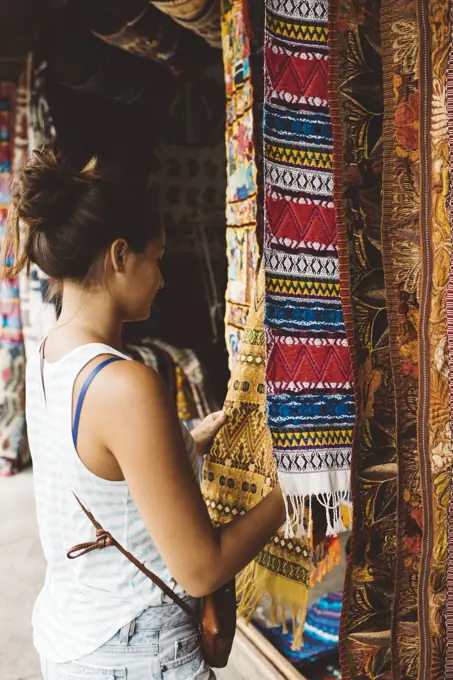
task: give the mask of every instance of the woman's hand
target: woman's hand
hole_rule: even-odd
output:
[[[217,433],[226,422],[226,417],[223,411],[219,411],[209,415],[197,426],[190,432],[195,442],[196,448],[199,455],[203,457],[207,453],[209,446]]]

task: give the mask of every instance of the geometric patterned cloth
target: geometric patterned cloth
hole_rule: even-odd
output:
[[[226,96],[226,148],[227,162],[226,231],[228,267],[226,298],[226,341],[232,372],[237,357],[241,333],[244,329],[252,298],[259,254],[256,232],[257,212],[257,171],[255,157],[252,73],[248,16],[246,0],[224,0],[222,10],[222,33]]]
[[[339,506],[349,493],[351,449],[355,413],[350,353],[344,325],[340,294],[340,278],[333,194],[331,121],[328,99],[327,0],[310,0],[300,3],[283,0],[266,0],[264,141],[266,314],[267,370],[266,378],[268,424],[272,434],[274,456],[283,493],[301,502],[316,497],[325,509],[328,536],[344,529]],[[298,532],[306,530],[300,516],[289,530]]]

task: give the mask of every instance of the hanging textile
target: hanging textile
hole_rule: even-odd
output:
[[[222,12],[222,32],[226,95],[226,142],[227,164],[227,190],[226,203],[228,274],[226,297],[226,341],[230,359],[230,370],[233,370],[237,356],[241,334],[245,326],[250,305],[253,298],[253,288],[259,254],[256,233],[257,211],[257,173],[255,159],[252,80],[249,26],[246,0],[224,0]]]
[[[391,647],[392,603],[395,580],[395,564],[397,477],[394,386],[389,347],[387,306],[382,251],[381,218],[382,214],[383,108],[382,60],[380,50],[380,0],[362,0],[358,7],[347,0],[331,1],[329,5],[330,98],[333,133],[335,201],[340,253],[349,263],[350,294],[343,297],[345,316],[354,351],[357,412],[353,459],[352,491],[353,499],[353,529],[345,585],[341,641],[343,678],[373,678],[391,676],[392,668]],[[352,319],[347,307],[348,299],[351,305]]]
[[[0,348],[0,476],[9,476],[23,468],[29,461],[29,453],[27,443],[25,425],[25,360],[18,283],[17,277],[0,280],[0,299],[1,321]],[[11,172],[13,164],[15,137],[14,139],[16,89],[12,84],[1,83],[0,89],[0,240],[2,244],[7,221],[8,206],[10,201],[10,192]]]
[[[283,493],[301,506],[313,496],[325,507],[328,535],[333,535],[344,529],[341,507],[349,493],[351,448],[354,420],[354,403],[350,352],[346,335],[340,298],[340,280],[333,195],[331,125],[328,98],[327,2],[323,0],[308,0],[304,4],[288,3],[283,0],[266,0],[264,145],[265,159],[265,247],[267,368],[266,377],[268,422],[272,435],[274,456]],[[289,533],[305,531],[302,511]]]
[[[254,622],[262,633],[291,663],[296,669],[300,670],[304,677],[313,678],[314,668],[328,668],[333,664],[338,666],[338,652],[340,621],[342,602],[342,593],[328,593],[311,605],[308,609],[303,636],[304,640],[302,649],[298,651],[293,651],[291,625],[285,634],[280,626],[278,629],[266,627],[267,622],[258,617]]]
[[[185,28],[194,32],[202,37],[213,47],[221,47],[219,6],[220,7],[218,0],[149,0],[153,5],[179,23]]]
[[[448,532],[447,592],[446,609],[445,615],[446,623],[446,641],[445,680],[453,680],[453,501],[450,493]],[[451,413],[450,417],[451,429],[453,428],[453,302],[453,250],[452,248],[447,294],[447,303],[446,307],[447,317],[447,330],[450,359],[449,372],[449,396]],[[447,79],[447,123],[449,139],[450,163],[453,156],[453,49],[450,50]],[[450,171],[450,226],[453,226],[453,172]],[[453,6],[452,4],[450,19],[450,44],[453,44]]]
[[[213,521],[217,524],[226,523],[250,509],[266,495],[276,483],[277,477],[273,460],[270,434],[266,424],[265,401],[264,294],[264,274],[262,266],[259,272],[255,297],[243,335],[236,367],[233,372],[224,408],[228,420],[215,439],[205,463],[203,475],[203,493]],[[239,614],[250,620],[262,597],[267,594],[272,598],[272,625],[286,624],[287,614],[292,612],[294,628],[294,647],[301,647],[311,572],[321,577],[339,561],[339,538],[332,539],[328,545],[322,544],[316,552],[316,565],[311,563],[311,544],[306,537],[290,539],[280,532],[238,577]]]
[[[429,0],[427,30],[430,34],[431,50],[428,67],[432,72],[427,104],[430,117],[428,136],[429,142],[427,151],[430,165],[422,187],[427,186],[430,192],[429,199],[431,212],[427,226],[430,234],[432,267],[430,276],[431,296],[427,313],[428,320],[427,333],[429,340],[428,370],[429,374],[429,398],[427,443],[430,472],[423,486],[424,503],[429,503],[432,516],[432,534],[429,538],[424,534],[422,570],[425,563],[429,573],[427,581],[420,575],[419,598],[419,612],[426,606],[428,610],[430,640],[427,646],[426,655],[421,660],[426,669],[424,679],[443,680],[445,668],[447,639],[445,621],[445,603],[447,587],[448,548],[447,531],[452,479],[452,440],[449,405],[449,369],[450,357],[448,344],[446,310],[446,296],[450,266],[452,233],[449,211],[450,159],[446,105],[447,72],[451,45],[450,0]]]
[[[449,187],[449,159],[446,114],[446,81],[451,29],[448,3],[435,0],[363,0],[358,4],[331,1],[331,89],[335,160],[335,185],[337,221],[349,263],[356,367],[357,416],[352,485],[354,505],[354,525],[346,583],[341,639],[343,679],[388,677],[427,680],[444,678],[446,635],[444,617],[447,559],[447,517],[450,494],[452,450],[448,408],[448,354],[445,307],[452,235],[447,210]]]

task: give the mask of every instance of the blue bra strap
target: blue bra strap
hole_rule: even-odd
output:
[[[94,379],[103,368],[112,363],[123,360],[121,357],[112,357],[102,362],[97,366],[93,370],[86,379],[83,385],[78,399],[72,431],[74,446],[77,447],[78,432],[82,408],[88,389]]]

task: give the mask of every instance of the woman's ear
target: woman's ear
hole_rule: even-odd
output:
[[[126,258],[126,255],[128,251],[128,246],[127,242],[122,239],[119,239],[113,243],[110,250],[110,257],[113,268],[115,273],[122,273],[124,270]]]

